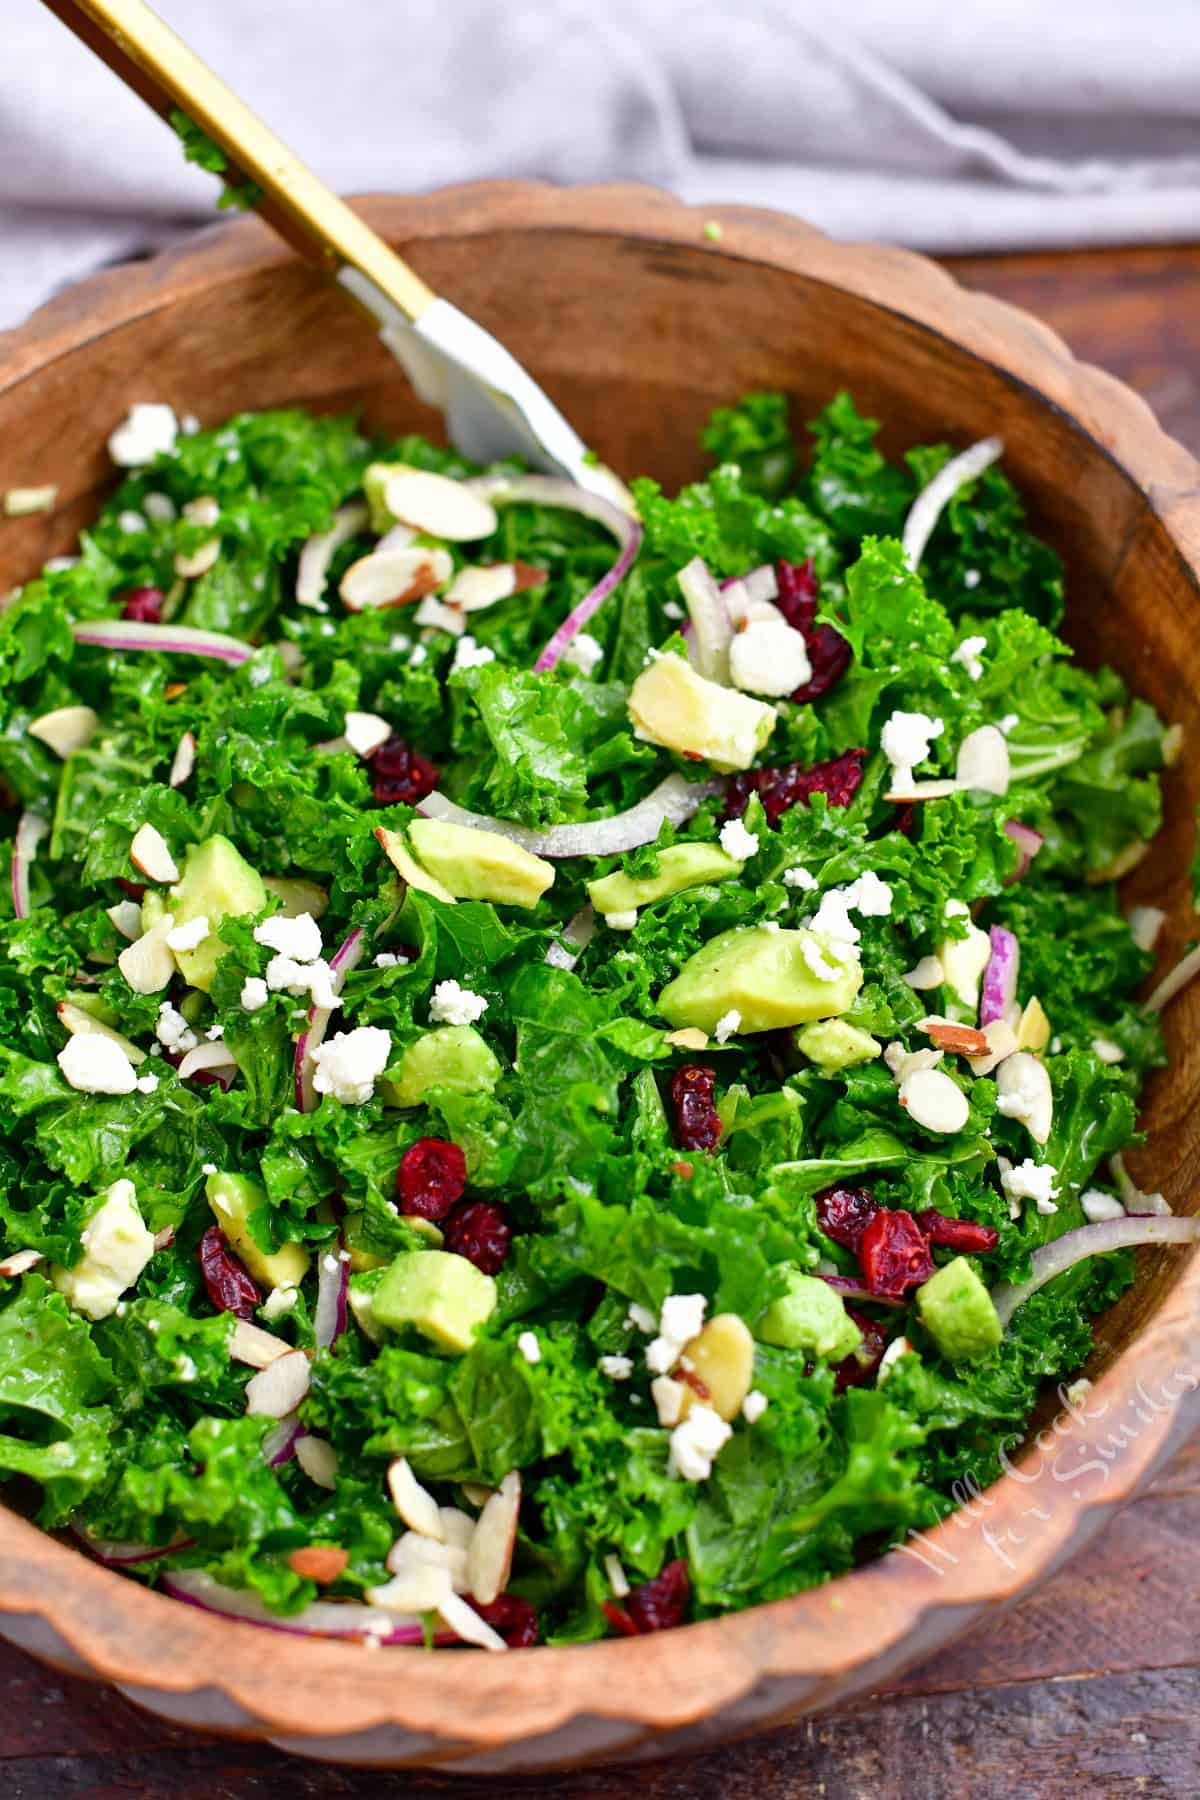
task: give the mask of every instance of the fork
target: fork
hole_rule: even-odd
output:
[[[254,208],[302,257],[339,285],[377,324],[380,339],[402,365],[419,396],[444,414],[451,442],[466,455],[485,463],[515,454],[542,471],[567,479],[632,511],[632,500],[617,476],[598,462],[543,389],[494,336],[431,288],[346,204],[325,185],[142,0],[43,0],[47,7],[164,119],[177,108],[212,139],[231,162],[234,185],[252,183],[260,192]]]

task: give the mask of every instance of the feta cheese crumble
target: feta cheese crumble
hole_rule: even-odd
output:
[[[733,859],[744,863],[757,853],[759,846],[759,837],[747,829],[742,820],[734,819],[728,821],[723,825],[719,834],[720,847]]]
[[[253,930],[254,941],[300,963],[311,963],[322,955],[323,944],[319,927],[311,914],[305,913],[291,919],[280,913],[265,920]]]
[[[54,1283],[73,1309],[96,1321],[110,1316],[116,1309],[122,1293],[135,1283],[155,1252],[154,1239],[138,1211],[134,1183],[125,1178],[113,1183],[79,1235],[84,1257],[70,1268],[52,1267]]]
[[[882,727],[881,747],[892,768],[892,787],[912,782],[914,766],[928,759],[932,742],[944,733],[944,720],[932,718],[922,713],[895,710]]]
[[[272,992],[287,992],[296,996],[308,993],[314,1006],[326,1010],[332,1010],[340,1006],[341,1002],[333,983],[333,975],[328,963],[322,959],[303,964],[284,954],[278,954],[271,959],[266,968],[265,977],[267,989]]]
[[[1057,1170],[1049,1164],[1036,1164],[1027,1157],[1018,1165],[1004,1170],[1001,1175],[1001,1185],[1011,1200],[1016,1201],[1033,1198],[1038,1214],[1051,1215],[1059,1210],[1054,1202],[1061,1190],[1055,1183]]]
[[[158,403],[136,403],[130,407],[127,417],[108,437],[108,448],[111,459],[118,467],[137,468],[151,463],[158,455],[174,451],[180,426],[170,405]]]
[[[659,1425],[665,1428],[673,1427],[679,1420],[686,1388],[684,1384],[666,1375],[660,1375],[650,1382],[650,1394],[656,1410]]]
[[[1089,1189],[1082,1194],[1080,1204],[1085,1217],[1091,1222],[1104,1222],[1119,1219],[1126,1216],[1125,1208],[1118,1199],[1097,1189]]]
[[[653,1333],[657,1330],[657,1321],[652,1311],[639,1303],[632,1302],[626,1315],[624,1323],[629,1328],[636,1329],[646,1335]]]
[[[726,1012],[717,1022],[714,1028],[713,1035],[717,1043],[724,1044],[739,1031],[741,1024],[741,1013],[735,1008]]]
[[[313,1087],[317,1093],[330,1095],[343,1104],[362,1105],[373,1096],[375,1082],[387,1065],[391,1052],[391,1040],[388,1032],[378,1027],[362,1026],[347,1032],[340,1032],[312,1052],[312,1061],[314,1066]]]
[[[732,1427],[705,1403],[692,1406],[684,1419],[672,1429],[668,1470],[693,1483],[706,1480],[711,1473],[713,1461],[732,1435]]]
[[[112,1039],[97,1033],[82,1033],[71,1036],[56,1059],[64,1077],[73,1088],[84,1093],[126,1094],[136,1090],[136,1076],[133,1066],[120,1046]]]
[[[811,680],[812,670],[804,636],[781,617],[754,619],[734,635],[729,650],[730,675],[733,686],[743,691],[772,698],[784,698]]]
[[[590,677],[602,659],[604,653],[603,648],[593,636],[585,631],[581,631],[574,638],[564,654],[564,659],[576,667],[586,677]]]
[[[472,635],[466,633],[458,639],[451,667],[452,672],[458,670],[484,666],[495,659],[495,652],[487,647],[478,644]]]
[[[268,1003],[269,993],[265,980],[259,977],[249,977],[244,981],[240,996],[240,1005],[244,1011],[253,1012],[261,1009]]]
[[[815,892],[819,884],[816,879],[807,868],[797,865],[784,871],[783,878],[784,885],[788,887],[798,889],[803,892]]]
[[[435,1024],[462,1025],[473,1025],[487,1009],[488,1003],[486,999],[469,989],[462,987],[455,979],[440,981],[434,988],[430,1003],[430,1018]]]
[[[971,682],[979,682],[983,673],[983,665],[979,654],[987,649],[987,638],[981,635],[968,636],[951,654],[949,662],[963,666]]]
[[[604,914],[605,922],[609,929],[617,931],[630,931],[634,929],[637,923],[638,914],[636,908],[608,913]]]
[[[528,1364],[535,1365],[541,1361],[541,1348],[536,1334],[531,1330],[525,1330],[517,1337],[517,1348],[523,1358]]]
[[[294,1308],[299,1296],[297,1285],[286,1283],[272,1289],[262,1306],[262,1316],[269,1322],[273,1322],[284,1316]]]
[[[669,1296],[663,1303],[658,1322],[658,1334],[646,1349],[645,1361],[653,1374],[665,1374],[677,1363],[686,1344],[698,1335],[703,1326],[707,1302],[702,1294]]]
[[[210,926],[208,918],[203,914],[183,924],[175,927],[166,935],[165,941],[168,948],[177,952],[185,952],[194,949],[210,935]]]
[[[151,1094],[157,1091],[159,1084],[159,1077],[151,1073],[137,1078],[136,1083],[136,1090],[144,1094]]]
[[[156,1038],[168,1050],[184,1052],[195,1048],[199,1040],[195,1032],[190,1028],[184,1015],[168,1001],[163,1001],[160,1006],[155,1029]]]
[[[398,966],[401,959],[394,953],[382,952],[374,957],[372,966],[379,969],[388,969]]]
[[[767,1397],[758,1390],[752,1389],[746,1396],[742,1404],[741,1412],[746,1423],[752,1425],[758,1421],[766,1410],[769,1404]]]
[[[633,1360],[629,1356],[620,1354],[611,1354],[598,1358],[598,1367],[600,1372],[613,1381],[624,1381],[631,1378],[634,1368]]]

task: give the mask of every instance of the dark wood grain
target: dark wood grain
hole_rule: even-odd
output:
[[[0,1744],[0,1792],[9,1800],[143,1796],[147,1800],[253,1800],[286,1793],[290,1800],[401,1794],[413,1800],[454,1792],[466,1800],[505,1800],[543,1791],[585,1800],[848,1800],[919,1794],[923,1800],[1007,1800],[1016,1792],[1048,1797],[1121,1794],[1176,1796],[1196,1791],[1200,1757],[1200,1445],[1188,1448],[1090,1549],[1014,1610],[874,1695],[784,1732],[673,1764],[533,1781],[478,1784],[314,1767],[256,1747],[231,1746],[163,1725],[106,1691],[50,1674],[16,1651],[0,1649],[4,1728]],[[1065,336],[1076,352],[1114,371],[1144,395],[1176,437],[1200,452],[1200,248],[1181,248],[960,260],[949,265],[968,286],[985,288],[1035,313]]]

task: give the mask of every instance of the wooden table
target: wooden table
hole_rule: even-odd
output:
[[[55,1676],[12,1649],[0,1648],[0,1793],[4,1800],[125,1800],[334,1800],[367,1795],[502,1800],[539,1791],[584,1800],[956,1800],[1112,1795],[1185,1796],[1200,1786],[1200,1443],[1187,1450],[1080,1558],[1019,1607],[875,1694],[789,1730],[680,1763],[526,1783],[479,1784],[319,1768],[263,1749],[221,1742],[166,1727],[105,1690]],[[1062,333],[1078,353],[1111,369],[1145,395],[1170,430],[1200,455],[1200,247],[961,260],[951,265],[968,285],[987,288],[1038,314]]]

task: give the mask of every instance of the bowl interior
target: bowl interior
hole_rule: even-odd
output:
[[[1197,582],[1166,525],[1116,454],[1044,393],[955,341],[952,292],[946,291],[946,333],[814,274],[775,265],[753,247],[715,254],[697,229],[692,243],[610,229],[550,229],[497,212],[458,230],[452,220],[421,229],[410,251],[423,276],[500,336],[542,382],[605,460],[625,474],[648,472],[669,487],[702,472],[696,436],[709,410],[752,388],[781,388],[791,395],[799,423],[846,385],[864,410],[885,421],[888,450],[945,437],[960,446],[994,432],[1006,439],[1006,466],[1026,497],[1034,525],[1066,558],[1069,636],[1088,662],[1110,661],[1165,714],[1183,725],[1187,743],[1200,742],[1200,635],[1193,626]],[[144,285],[133,309],[91,289],[94,321],[82,333],[68,301],[39,346],[21,346],[15,364],[0,350],[0,486],[59,483],[57,512],[0,526],[0,594],[31,574],[47,556],[68,552],[112,480],[103,439],[133,400],[165,400],[209,424],[234,411],[288,403],[361,411],[373,426],[441,435],[441,419],[416,402],[400,370],[341,298],[243,228],[237,253],[214,251],[200,274],[184,266]],[[1162,1188],[1176,1211],[1192,1211],[1200,1151],[1199,993],[1185,993],[1167,1017],[1173,1068],[1152,1082],[1143,1118],[1150,1142],[1129,1160],[1143,1186]],[[1200,764],[1186,755],[1165,779],[1167,825],[1152,855],[1128,882],[1129,899],[1151,900],[1169,912],[1161,953],[1171,958],[1196,930],[1187,873],[1200,783]],[[1091,1374],[1129,1345],[1177,1281],[1184,1258],[1172,1252],[1143,1257],[1141,1279],[1102,1322]],[[405,247],[414,219],[403,203],[376,202],[374,219]]]

